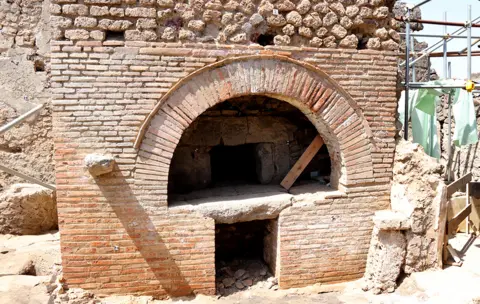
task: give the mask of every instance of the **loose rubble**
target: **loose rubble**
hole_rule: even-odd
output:
[[[237,259],[227,263],[221,261],[217,267],[216,276],[217,276],[216,281],[217,294],[223,296],[227,296],[239,291],[247,289],[278,289],[278,282],[269,271],[267,265],[263,262],[259,260],[243,260]]]

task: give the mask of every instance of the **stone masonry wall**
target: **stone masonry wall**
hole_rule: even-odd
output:
[[[49,11],[50,1],[46,0],[40,1],[0,0],[0,86],[2,90],[0,97],[0,124],[4,124],[12,120],[41,103],[46,105],[41,111],[18,126],[13,128],[0,136],[0,158],[3,164],[11,168],[49,183],[54,183],[53,142],[51,133],[52,123],[48,72],[49,68],[50,31],[48,26],[50,15]],[[0,190],[4,190],[12,184],[26,181],[0,171]]]
[[[348,129],[339,133],[344,139],[336,143],[332,141],[336,135],[322,136],[327,140],[329,152],[336,151],[344,168],[339,180],[343,190],[339,194],[323,199],[314,195],[300,199],[291,207],[283,211],[279,219],[279,286],[285,288],[350,280],[361,277],[364,271],[372,227],[371,218],[374,212],[389,207],[390,184],[394,147],[396,96],[395,90],[397,58],[394,53],[366,50],[361,51],[291,47],[231,46],[224,45],[107,41],[54,41],[52,45],[52,76],[58,209],[64,271],[69,286],[90,289],[102,294],[119,293],[151,294],[158,296],[186,295],[193,292],[210,294],[215,292],[214,221],[191,212],[169,210],[167,204],[168,165],[174,149],[181,136],[181,128],[187,128],[193,108],[180,110],[172,101],[155,115],[171,114],[176,120],[153,120],[151,126],[164,131],[148,131],[139,151],[132,147],[140,126],[158,102],[180,80],[206,66],[224,59],[250,55],[273,54],[285,56],[304,64],[310,64],[328,74],[311,74],[328,84],[334,81],[342,88],[335,94],[338,108],[328,119],[331,128]],[[83,167],[83,157],[92,152],[114,155],[117,164],[114,172],[93,179]],[[207,93],[207,86],[223,81],[220,73],[210,82],[194,81],[182,86],[197,90],[197,101]],[[260,67],[257,71],[271,71],[261,79],[278,79],[273,57],[268,57],[270,69]],[[235,88],[225,83],[216,94],[228,94]],[[301,109],[313,123],[317,114],[305,107]],[[242,77],[248,86],[260,84],[246,74]],[[351,109],[340,95],[351,99],[356,105]],[[312,87],[305,83],[297,83],[294,90]],[[295,74],[295,65],[282,73]],[[285,57],[279,57],[278,68],[285,64]],[[341,115],[358,115],[353,120]],[[231,80],[236,87],[242,83]],[[321,122],[314,121],[317,129]]]
[[[51,20],[56,29],[52,34],[55,39],[86,40],[99,40],[122,39],[135,41],[190,42],[244,44],[258,43],[264,45],[290,45],[335,48],[362,48],[392,50],[397,50],[400,37],[397,32],[401,24],[394,20],[391,11],[395,1],[373,0],[324,0],[202,0],[179,1],[165,0],[143,0],[139,1],[123,0],[87,0],[80,3],[74,0],[54,0],[50,12],[55,15]]]

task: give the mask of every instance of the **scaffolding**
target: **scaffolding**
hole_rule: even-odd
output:
[[[430,88],[435,89],[464,89],[470,94],[475,93],[475,85],[471,78],[472,56],[480,56],[480,52],[472,52],[472,47],[480,42],[480,37],[472,36],[472,28],[480,27],[480,16],[472,20],[471,15],[471,5],[467,5],[467,21],[464,23],[447,21],[447,14],[445,11],[443,21],[417,19],[411,18],[413,10],[433,0],[425,0],[415,5],[407,4],[405,17],[395,19],[405,22],[406,26],[406,30],[404,34],[406,45],[406,54],[405,61],[399,64],[400,67],[405,67],[405,119],[403,123],[404,129],[404,138],[408,141],[409,114],[409,93],[410,89]],[[446,234],[442,233],[444,238],[442,254],[445,263],[449,253],[456,263],[451,264],[461,266],[462,262],[456,251],[449,244],[449,239],[456,231],[460,222],[466,219],[467,225],[467,233],[469,233],[469,214],[471,213],[472,207],[469,201],[469,191],[472,174],[468,173],[454,182],[450,183],[452,178],[451,174],[452,158],[452,109],[451,94],[447,94],[448,110],[448,119],[447,174],[447,179],[449,184],[447,188],[447,196],[449,199],[454,192],[466,186],[466,204],[465,208],[450,220],[446,222]],[[452,57],[467,57],[467,79],[464,85],[435,85],[419,82],[417,82],[415,70],[415,63],[424,58],[428,59],[428,69],[430,70],[430,57],[443,57],[443,75],[445,79],[451,79],[451,65],[447,58]],[[427,34],[415,34],[411,33],[411,23],[430,24],[443,26],[443,35]],[[424,50],[420,56],[415,52],[414,45],[414,37],[419,37],[440,38],[440,40]],[[466,47],[458,52],[448,52],[447,43],[454,39],[466,39]],[[447,33],[447,26],[455,26],[461,27],[452,33]],[[443,46],[443,52],[433,52],[442,46]],[[427,79],[430,80],[430,72]]]
[[[480,56],[480,52],[472,52],[472,47],[480,42],[480,37],[472,36],[472,28],[480,28],[480,16],[472,20],[471,13],[471,5],[467,5],[467,20],[465,23],[457,22],[447,22],[447,12],[444,13],[443,21],[419,19],[411,18],[413,10],[433,0],[425,0],[415,5],[411,4],[407,4],[405,17],[395,18],[399,21],[405,22],[405,33],[400,34],[405,36],[406,48],[406,54],[405,61],[399,64],[399,67],[405,67],[405,121],[403,122],[404,130],[404,138],[408,141],[409,99],[409,91],[412,89],[429,88],[434,89],[466,89],[469,94],[480,92],[474,90],[475,85],[471,78],[471,67],[472,63],[471,58],[474,56]],[[467,57],[467,80],[463,86],[453,85],[432,85],[416,81],[415,63],[424,58],[428,59],[428,67],[430,68],[430,57],[443,57],[443,70],[445,79],[451,78],[451,67],[447,57]],[[450,94],[448,94],[448,133],[448,141],[447,152],[448,156],[447,165],[447,180],[451,183],[452,145],[451,127],[452,115],[452,108]],[[413,34],[411,28],[411,23],[430,24],[443,26],[443,34],[439,35],[435,34]],[[414,37],[419,37],[440,38],[440,40],[429,47],[422,51],[419,57],[413,46]],[[447,43],[454,39],[466,39],[466,47],[458,52],[448,52]],[[447,26],[455,26],[461,27],[452,33],[447,33]],[[443,52],[434,52],[434,51],[443,46]],[[472,42],[472,38],[477,40]],[[461,35],[466,32],[466,35]]]

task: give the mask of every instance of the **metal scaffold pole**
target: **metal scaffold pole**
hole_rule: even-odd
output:
[[[406,18],[406,60],[405,71],[406,69],[405,76],[405,104],[404,127],[404,140],[408,140],[409,117],[408,113],[409,107],[408,103],[409,99],[410,73],[410,31],[411,29],[409,19],[410,19],[411,9],[407,7]]]

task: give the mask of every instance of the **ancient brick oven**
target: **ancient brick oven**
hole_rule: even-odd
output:
[[[350,45],[331,35],[328,48],[305,47],[309,40],[296,34],[296,46],[281,46],[286,41],[277,38],[274,45],[249,44],[243,40],[228,40],[236,45],[187,42],[177,35],[173,42],[168,34],[176,27],[160,27],[163,42],[159,42],[148,24],[162,24],[163,12],[153,2],[127,3],[101,0],[80,4],[53,4],[52,9],[58,24],[52,47],[51,79],[53,89],[58,211],[61,237],[64,276],[69,286],[85,288],[104,294],[147,294],[159,296],[173,296],[194,293],[214,294],[216,290],[216,265],[224,255],[243,254],[234,244],[247,242],[240,233],[231,234],[241,239],[233,241],[223,233],[232,227],[256,235],[251,251],[266,262],[282,288],[352,280],[363,276],[372,228],[371,217],[376,210],[388,209],[394,145],[396,94],[396,55],[390,51],[345,49],[357,46],[359,34],[350,32]],[[325,144],[303,175],[287,193],[279,183],[311,141],[319,133]],[[115,157],[114,171],[94,178],[84,167],[83,159],[91,152]],[[255,17],[259,23],[263,13],[271,29],[280,15],[260,10]],[[316,14],[333,17],[331,11]],[[137,27],[122,33],[136,21]],[[168,1],[158,1],[158,5],[170,5]],[[218,42],[225,43],[220,32]],[[338,20],[327,26],[327,32]]]

